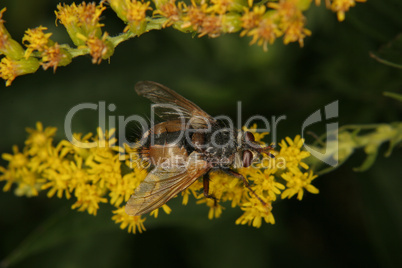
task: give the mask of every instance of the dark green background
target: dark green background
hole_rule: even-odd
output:
[[[69,66],[58,68],[56,73],[40,70],[35,74],[18,77],[9,88],[0,85],[0,153],[10,152],[13,144],[22,146],[26,136],[25,127],[34,127],[36,121],[42,121],[44,126],[58,126],[57,140],[65,139],[63,128],[64,118],[69,109],[80,103],[105,101],[117,105],[116,111],[108,115],[149,115],[149,102],[134,93],[133,86],[139,80],[152,80],[166,85],[194,101],[212,115],[225,114],[235,117],[237,101],[242,100],[244,119],[255,114],[261,114],[268,117],[286,115],[288,120],[279,123],[278,138],[300,134],[302,123],[309,115],[332,101],[339,100],[339,124],[367,124],[401,120],[401,105],[394,100],[382,96],[382,91],[401,92],[402,74],[400,70],[382,65],[369,57],[369,51],[375,52],[397,35],[402,28],[402,3],[398,0],[370,0],[364,4],[359,4],[346,14],[346,21],[338,23],[336,15],[322,7],[314,7],[307,13],[308,27],[314,34],[305,40],[305,47],[301,48],[296,44],[284,46],[280,39],[265,53],[260,46],[248,46],[249,38],[239,38],[238,34],[226,35],[216,39],[197,38],[169,29],[148,33],[119,45],[109,63],[105,60],[99,65],[92,65],[90,56],[77,57]],[[397,148],[390,158],[385,158],[381,152],[374,166],[365,173],[354,173],[351,168],[361,165],[365,154],[357,151],[347,164],[332,173],[319,178],[313,183],[321,190],[319,195],[306,194],[302,202],[292,199],[274,203],[275,226],[265,224],[259,229],[234,224],[242,212],[225,204],[226,208],[220,220],[207,220],[207,207],[196,205],[193,199],[186,208],[173,199],[169,204],[173,209],[172,215],[146,220],[146,233],[134,235],[128,234],[111,221],[111,207],[103,204],[96,217],[69,209],[74,200],[49,199],[43,194],[36,198],[15,197],[12,192],[0,193],[0,260],[10,260],[13,267],[175,267],[275,267],[304,266],[312,267],[333,266],[400,267],[402,263],[401,151]],[[63,27],[54,25],[54,11],[58,1],[42,0],[8,0],[1,3],[9,9],[4,15],[7,27],[15,39],[20,40],[27,27],[46,26],[54,33],[53,39],[61,43],[69,42]],[[96,111],[87,111],[75,116],[72,131],[86,133],[95,131],[98,124]],[[117,34],[124,26],[109,9],[104,13],[106,28],[111,34]],[[312,130],[319,134],[325,132],[325,123]]]

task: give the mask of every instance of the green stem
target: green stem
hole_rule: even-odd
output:
[[[373,58],[379,62],[389,66],[397,68],[402,69],[402,65],[393,63],[384,59],[383,59],[371,52],[368,54]]]
[[[113,44],[115,47],[119,45],[120,43],[125,41],[136,36],[135,34],[129,31],[125,33],[123,33],[114,37],[109,37],[109,39]]]
[[[108,37],[108,40],[112,43],[114,47],[116,47],[121,43],[137,36],[136,34],[131,32],[132,31],[128,31],[126,32],[113,37]],[[162,28],[163,23],[165,23],[167,19],[165,18],[158,18],[154,19],[149,19],[149,22],[146,27],[146,32],[153,30],[158,30]],[[63,46],[71,55],[73,58],[84,55],[89,54],[90,52],[89,48],[85,47],[81,48],[80,47],[76,48],[72,48],[69,46]]]

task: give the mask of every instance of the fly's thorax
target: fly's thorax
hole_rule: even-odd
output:
[[[207,132],[204,137],[205,144],[203,152],[205,159],[211,166],[216,167],[228,167],[233,165],[234,157],[237,148],[236,135],[235,131],[232,129],[216,125],[211,128],[211,131]]]

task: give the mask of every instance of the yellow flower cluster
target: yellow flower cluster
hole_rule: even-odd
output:
[[[98,135],[92,138],[92,134],[84,135],[75,135],[76,140],[82,143],[96,142],[97,146],[92,148],[80,148],[66,140],[61,141],[55,147],[52,140],[57,129],[49,127],[44,129],[41,123],[37,123],[36,129],[27,129],[29,136],[21,153],[15,145],[12,154],[3,153],[2,157],[9,162],[8,168],[0,167],[0,181],[6,181],[3,191],[10,190],[12,184],[18,185],[15,191],[16,195],[35,196],[42,190],[46,190],[49,198],[55,195],[59,198],[63,197],[70,199],[73,195],[75,202],[71,208],[80,211],[86,211],[90,214],[96,215],[100,204],[109,202],[116,207],[114,221],[121,222],[123,227],[129,225],[129,230],[134,233],[138,230],[140,233],[144,230],[142,217],[128,217],[124,211],[123,206],[140,182],[147,173],[143,170],[135,170],[126,174],[121,173],[125,164],[119,160],[119,152],[120,148],[115,146],[114,130],[103,132],[98,128]]]
[[[306,19],[303,13],[310,8],[312,0],[288,0],[262,1],[255,3],[251,0],[247,2],[234,0],[207,0],[186,2],[174,0],[145,0],[141,1],[133,0],[104,0],[99,3],[59,4],[55,13],[58,22],[65,27],[76,48],[73,48],[66,44],[59,44],[51,40],[52,33],[46,33],[47,28],[42,26],[27,30],[22,40],[26,50],[11,37],[4,25],[3,15],[5,8],[0,11],[0,55],[4,55],[0,63],[0,77],[6,80],[6,86],[10,85],[17,76],[35,72],[41,65],[44,69],[51,68],[55,71],[58,66],[64,66],[70,63],[74,57],[88,54],[92,55],[92,62],[99,64],[102,60],[110,58],[118,44],[128,39],[152,30],[171,27],[183,32],[197,34],[201,36],[217,37],[225,33],[240,32],[240,36],[252,36],[251,44],[257,43],[267,50],[268,44],[272,44],[277,38],[283,37],[283,43],[298,42],[302,47],[305,37],[311,35],[310,31],[305,28]],[[102,14],[106,7],[104,3],[108,4],[111,8],[126,25],[122,34],[112,37],[101,29],[105,25],[99,22]],[[337,13],[339,22],[344,20],[346,12],[358,2],[362,2],[366,0],[326,0],[326,7]],[[320,4],[320,0],[316,0],[316,4]]]
[[[59,198],[75,198],[71,208],[84,211],[96,216],[100,203],[109,203],[115,207],[112,218],[123,229],[127,228],[130,233],[143,232],[145,218],[141,216],[130,216],[125,213],[124,205],[147,174],[147,171],[141,168],[130,169],[132,154],[135,150],[127,146],[123,148],[116,145],[115,129],[103,132],[99,127],[96,137],[90,133],[84,136],[80,134],[74,134],[75,141],[80,143],[80,147],[64,139],[55,146],[53,139],[57,128],[49,127],[44,129],[41,123],[37,123],[36,129],[26,128],[29,135],[21,152],[15,145],[12,154],[4,153],[1,157],[9,163],[7,167],[0,167],[0,181],[5,181],[3,191],[9,191],[15,185],[15,195],[35,196],[46,189],[48,198],[55,196]],[[264,158],[266,162],[262,161],[254,166],[240,169],[239,172],[246,177],[258,197],[250,193],[241,180],[225,174],[217,172],[211,174],[210,192],[221,202],[230,202],[231,207],[240,207],[245,213],[237,220],[235,224],[248,224],[259,228],[263,220],[268,223],[275,223],[272,212],[272,204],[278,197],[290,198],[296,194],[300,201],[305,190],[315,194],[319,192],[311,183],[315,177],[303,160],[309,156],[308,152],[300,150],[304,142],[298,135],[294,140],[287,138],[279,144],[281,148],[278,152],[273,152],[275,158]],[[211,208],[208,215],[210,219],[220,217],[223,208],[220,203],[216,205],[213,200],[204,198],[202,193],[203,185],[201,181],[197,181],[182,193],[183,205],[187,204],[191,195],[198,199],[197,203],[205,203]],[[165,204],[162,208],[168,215],[171,209]],[[155,217],[158,217],[158,209],[150,213]],[[263,137],[266,133],[256,135],[257,140]],[[254,125],[249,131],[256,130]]]
[[[23,43],[27,48],[25,52],[24,59],[34,58],[31,56],[33,52],[37,52],[41,59],[39,63],[45,70],[52,66],[54,71],[56,70],[58,66],[64,66],[69,64],[72,60],[71,55],[56,42],[50,40],[51,33],[45,33],[46,27],[39,26],[39,27],[32,29],[28,29],[25,34],[23,38]]]
[[[337,13],[338,22],[339,21],[343,21],[345,18],[345,12],[349,11],[350,8],[355,6],[357,1],[358,2],[366,2],[366,0],[325,0],[326,6],[327,8],[332,10],[332,11]],[[321,1],[322,0],[315,0],[316,4],[319,5]]]

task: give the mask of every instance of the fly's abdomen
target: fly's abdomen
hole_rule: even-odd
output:
[[[180,120],[175,120],[161,123],[156,125],[143,136],[143,145],[139,150],[141,158],[149,162],[155,166],[160,166],[169,162],[169,165],[173,163],[181,163],[186,161],[190,152],[188,151],[185,134],[181,127]]]

